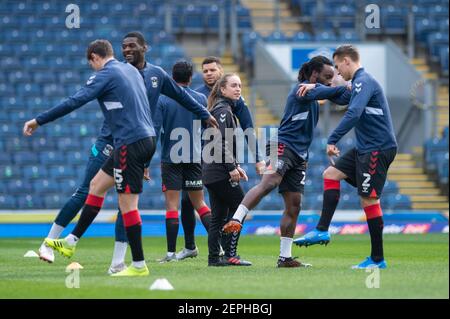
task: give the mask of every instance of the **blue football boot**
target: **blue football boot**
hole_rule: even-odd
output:
[[[301,247],[302,246],[308,247],[309,246],[317,244],[323,245],[327,245],[330,241],[330,233],[327,231],[322,231],[315,229],[311,231],[303,236],[294,240],[293,243]]]
[[[387,268],[387,264],[385,260],[378,262],[373,261],[371,257],[367,257],[364,261],[357,265],[352,266],[352,269],[371,269],[376,268],[383,269]]]

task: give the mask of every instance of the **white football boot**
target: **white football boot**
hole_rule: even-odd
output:
[[[53,249],[50,247],[44,242],[43,242],[39,249],[39,257],[40,259],[49,263],[53,263],[55,258],[54,255]]]

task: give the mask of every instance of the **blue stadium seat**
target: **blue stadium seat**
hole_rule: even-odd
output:
[[[289,40],[296,42],[303,42],[312,41],[312,36],[310,33],[301,31],[296,33],[291,37],[291,39]]]
[[[33,188],[36,194],[43,195],[45,195],[49,193],[56,193],[61,192],[61,190],[60,186],[55,179],[47,179],[43,178],[45,179],[39,179],[32,181]]]
[[[15,195],[27,194],[31,194],[33,191],[33,189],[30,183],[24,179],[13,179],[8,182],[8,194]]]
[[[21,166],[15,165],[14,165],[10,162],[5,164],[0,164],[0,178],[3,180],[11,180],[19,178],[21,175]],[[1,159],[1,155],[0,153],[0,157]]]
[[[66,162],[70,165],[81,165],[86,163],[88,156],[87,157],[87,152],[83,150],[83,152],[77,151],[71,151],[67,153],[67,158]]]
[[[37,155],[35,152],[25,151],[20,151],[15,153],[14,152],[13,157],[14,163],[18,165],[35,164],[39,163],[38,153]]]
[[[23,167],[23,177],[27,180],[37,179],[41,179],[48,176],[48,173],[46,167],[42,165],[27,165]]]
[[[18,71],[13,71],[15,72],[10,72],[8,75],[8,82],[15,85],[20,84],[22,87],[25,83],[29,83],[32,82],[32,79],[29,73],[28,72]]]
[[[59,194],[55,193],[56,194],[48,194],[44,196],[44,207],[47,209],[60,209],[67,199],[63,196]]]
[[[448,32],[449,28],[449,18],[445,18],[447,19],[443,19],[439,21],[439,31],[442,32]]]
[[[413,5],[411,8],[411,10],[413,14],[415,19],[422,19],[428,16],[428,11],[426,7],[422,5]]]
[[[416,40],[423,42],[427,40],[428,33],[429,34],[438,30],[438,26],[436,21],[427,18],[423,18],[415,21],[415,28]]]
[[[10,137],[16,137],[21,135],[21,127],[15,124],[8,124],[8,122],[0,122],[0,132],[2,136],[7,138]]]
[[[103,208],[108,209],[117,209],[118,207],[118,198],[116,193],[110,192],[105,198],[103,206]],[[142,206],[142,199],[144,198],[140,198],[140,206]],[[142,197],[144,197],[143,195]]]
[[[448,47],[449,41],[449,36],[447,31],[447,33],[439,32],[434,32],[436,33],[432,33],[428,34],[427,40],[429,51],[431,56],[436,62],[440,60],[440,49],[443,47]]]
[[[42,137],[37,137],[33,138],[31,143],[33,151],[37,152],[44,151],[52,150],[56,150],[56,146],[55,139]]]
[[[41,72],[36,72],[33,74],[33,78],[34,82],[40,84],[44,84],[56,82],[56,78],[54,73],[50,72],[40,71]],[[47,94],[44,90],[44,94],[48,95],[52,95],[51,94]]]
[[[21,195],[17,196],[17,200],[18,208],[21,209],[41,209],[45,208],[44,204],[44,200],[39,196],[37,195],[33,195],[27,194],[29,195]]]
[[[206,25],[207,29],[217,30],[219,27],[219,7],[215,4],[207,8],[206,13]]]
[[[405,210],[413,208],[412,207],[412,205],[410,197],[406,195],[398,194],[392,195],[394,194],[389,194],[381,198],[382,206],[392,210],[401,209],[405,209]]]
[[[448,189],[449,179],[449,152],[445,152],[444,158],[441,158],[438,164],[437,172],[438,172],[439,183],[442,185],[446,185]]]
[[[184,23],[183,22],[184,31],[189,32],[200,32],[204,31],[205,26],[204,15],[202,8],[195,6],[191,4],[184,8],[182,15]]]
[[[51,166],[49,167],[49,171],[50,177],[57,179],[72,178],[76,177],[76,173],[72,166],[66,165],[59,165],[57,166]]]
[[[64,137],[77,136],[75,135],[71,135],[73,134],[69,127],[66,125],[56,123],[52,123],[52,124],[45,126],[42,128],[48,138]]]
[[[339,40],[341,41],[348,42],[356,42],[360,41],[360,38],[358,34],[354,31],[344,31],[346,32],[341,32],[339,36]]]
[[[61,137],[63,138],[58,138],[56,141],[56,146],[52,146],[54,147],[50,148],[54,150],[57,149],[61,151],[66,151],[82,149],[85,150],[89,149],[91,143],[88,139],[88,146],[84,147],[82,142],[85,141],[85,137],[80,140],[80,138],[76,137]]]
[[[383,194],[396,194],[399,192],[399,188],[397,183],[395,181],[387,180],[385,183],[383,190]]]
[[[389,5],[389,6],[381,8],[382,23],[385,33],[390,34],[403,34],[406,32],[407,20],[407,13],[406,8],[400,8],[393,5]]]
[[[11,154],[15,152],[21,151],[25,151],[31,149],[31,140],[29,139],[16,137],[14,138],[10,138],[6,140],[5,150]]]
[[[88,124],[76,125],[76,124],[70,126],[71,136],[83,137],[85,136],[90,137],[94,137],[98,135],[99,131],[98,123],[97,125],[92,125]]]
[[[448,46],[446,47],[441,47],[440,50],[439,55],[440,53],[440,61],[443,75],[448,77],[449,75],[449,48]]]
[[[11,105],[11,108],[7,108],[14,111],[9,114],[10,119],[9,117],[10,122],[19,126],[20,124],[20,126],[32,117],[32,114],[29,112],[24,112],[25,108],[18,105]]]
[[[435,172],[437,169],[437,160],[444,154],[448,151],[448,140],[444,139],[435,138],[430,140],[426,141],[424,149],[425,167],[427,172]]]
[[[448,18],[449,17],[448,0],[446,4],[447,5],[441,5],[439,4],[429,7],[429,15],[431,19],[436,19],[436,20]]]
[[[358,196],[355,196],[355,193],[351,194],[345,193],[347,194],[341,194],[338,206],[339,209],[359,209],[360,207],[360,201]],[[343,184],[342,182],[341,185]]]
[[[323,31],[318,34],[315,35],[315,40],[318,41],[336,41],[337,39],[335,34],[327,31]]]
[[[15,199],[15,197],[10,195],[6,195],[6,196],[2,194],[0,196],[0,209],[16,209],[17,207]]]
[[[2,70],[6,71],[7,70],[19,70],[23,67],[20,62],[18,58],[9,56],[10,57],[2,58],[0,61],[0,65],[2,69]]]
[[[44,165],[63,165],[68,162],[67,161],[64,153],[60,152],[56,152],[51,151],[47,152],[41,152],[40,155],[40,163]]]
[[[284,42],[289,41],[289,39],[283,32],[275,31],[266,37],[264,37],[264,41],[269,42]]]
[[[250,10],[244,6],[238,4],[235,8],[237,14],[238,24],[238,28],[241,30],[245,30],[252,29],[252,22],[250,12]]]
[[[28,83],[24,85],[21,84],[20,87],[22,88],[21,93],[21,95],[25,97],[28,96],[34,96],[32,97],[40,96],[41,94],[41,87],[37,84],[30,84]]]

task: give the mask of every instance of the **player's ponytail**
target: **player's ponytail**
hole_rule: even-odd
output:
[[[299,71],[298,77],[298,81],[301,82],[307,81],[305,80],[310,77],[308,75],[309,74],[310,76],[309,67],[309,62],[304,62],[306,63],[303,63]]]
[[[318,72],[318,73],[322,71],[324,65],[328,65],[333,66],[332,62],[326,57],[324,56],[314,56],[310,61],[303,63],[299,71],[298,77],[298,81],[301,82],[308,81],[314,71]]]
[[[226,87],[227,81],[228,83],[228,78],[235,75],[234,73],[230,73],[222,76],[215,84],[212,89],[208,99],[208,105],[207,107],[208,111],[211,111],[215,105],[218,99],[222,97],[222,94],[220,89]]]

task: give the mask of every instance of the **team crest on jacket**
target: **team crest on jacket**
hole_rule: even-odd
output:
[[[284,163],[284,161],[279,159],[276,164],[276,170],[280,170],[283,169]]]
[[[153,88],[157,88],[158,86],[158,78],[156,77],[151,77],[151,81],[152,85]]]

